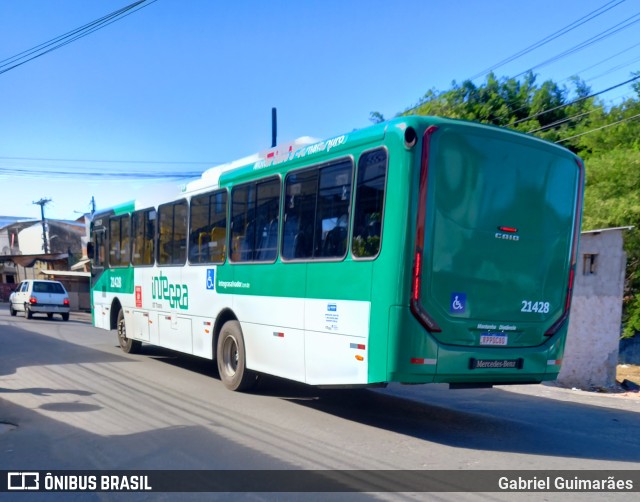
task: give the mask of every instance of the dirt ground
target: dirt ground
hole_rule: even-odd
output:
[[[616,378],[618,382],[623,382],[625,379],[640,385],[640,366],[634,365],[621,364],[617,366]]]
[[[609,386],[605,388],[595,388],[589,389],[593,392],[608,394],[618,397],[621,397],[635,399],[640,399],[640,366],[636,365],[619,364],[617,367],[616,376],[616,382],[613,386]]]

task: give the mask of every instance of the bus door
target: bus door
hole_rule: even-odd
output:
[[[91,261],[91,303],[94,320],[94,325],[99,328],[110,329],[109,300],[107,297],[107,286],[104,275],[107,264],[107,230],[108,214],[104,214],[97,217],[91,222],[90,233],[92,240],[87,247],[87,254]]]

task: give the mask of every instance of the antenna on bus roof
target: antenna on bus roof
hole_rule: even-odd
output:
[[[276,146],[277,144],[277,111],[275,107],[272,107],[272,142],[271,146],[272,148]]]

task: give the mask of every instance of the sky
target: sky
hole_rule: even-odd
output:
[[[7,71],[12,57],[131,4],[135,0],[0,0],[0,215],[39,219],[41,207],[33,203],[45,198],[52,199],[45,207],[46,218],[76,219],[88,210],[93,196],[98,209],[108,208],[154,189],[160,174],[194,176],[210,167],[259,152],[271,146],[271,107],[278,109],[278,142],[288,142],[305,135],[325,139],[370,125],[370,113],[376,111],[389,118],[417,103],[428,90],[447,91],[452,84],[481,74],[474,82],[481,85],[483,72],[602,7],[603,14],[494,70],[498,77],[512,77],[532,68],[540,83],[547,79],[570,86],[569,77],[579,75],[596,92],[628,80],[640,67],[640,3],[635,0],[383,0],[233,0],[147,0],[144,7],[95,32]],[[629,84],[599,96],[613,105],[635,94]],[[610,29],[619,31],[551,63],[541,64]]]

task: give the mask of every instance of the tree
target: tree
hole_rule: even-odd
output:
[[[640,330],[640,270],[640,189],[640,151],[627,148],[604,153],[590,159],[587,165],[587,175],[583,219],[583,228],[590,229],[623,226],[635,227],[625,235],[625,250],[627,254],[627,268],[624,307],[625,305],[625,318],[624,337],[632,336]]]

